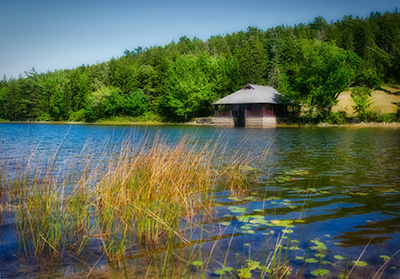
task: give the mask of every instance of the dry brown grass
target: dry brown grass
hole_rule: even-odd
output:
[[[373,102],[371,106],[372,110],[378,113],[396,113],[400,108],[396,103],[400,104],[400,89],[398,88],[386,86],[381,87],[386,91],[380,90],[376,90],[372,91],[372,100]],[[354,112],[353,107],[355,105],[350,96],[351,91],[345,91],[340,94],[338,98],[338,104],[332,108],[332,112],[345,111],[348,116],[354,116]]]

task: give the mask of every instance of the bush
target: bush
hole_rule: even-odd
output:
[[[330,112],[328,116],[327,117],[327,122],[331,124],[345,124],[347,121],[347,115],[345,111],[341,111],[337,112]]]
[[[40,121],[52,121],[53,119],[50,114],[46,113],[44,113],[40,116],[36,118],[38,119],[35,120]]]
[[[356,87],[351,90],[351,97],[353,101],[355,104],[355,106],[353,106],[354,111],[357,113],[358,117],[361,121],[369,121],[368,117],[370,113],[369,109],[372,103],[371,96],[371,89],[367,87]]]
[[[396,114],[397,113],[386,113],[384,114],[377,114],[376,121],[378,122],[382,122],[391,123],[397,121],[399,121],[399,119]]]
[[[86,110],[84,109],[82,109],[76,112],[71,112],[69,118],[70,121],[77,121],[75,122],[83,121],[85,120]]]

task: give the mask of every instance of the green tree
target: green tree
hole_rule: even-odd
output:
[[[212,89],[212,85],[210,82],[210,77],[212,72],[211,67],[212,64],[211,57],[203,55],[197,57],[190,55],[186,56],[180,56],[175,62],[171,64],[168,70],[165,85],[165,93],[163,97],[158,99],[158,103],[159,111],[168,118],[175,121],[187,121],[195,117],[202,116],[206,116],[210,114],[212,108],[211,104],[217,97],[215,93]]]
[[[88,97],[88,98],[86,106],[86,119],[89,121],[94,121],[103,118],[106,112],[106,110],[108,102],[108,98],[113,94],[119,94],[119,89],[114,87],[102,85],[99,89],[91,93]]]
[[[351,97],[353,101],[355,104],[353,108],[357,114],[359,119],[362,121],[368,121],[369,109],[372,103],[373,103],[371,99],[371,89],[364,86],[365,87],[358,87],[352,88],[351,93]]]
[[[310,122],[319,120],[329,114],[332,106],[336,104],[338,95],[343,91],[354,81],[356,69],[363,62],[357,55],[350,51],[346,51],[328,43],[317,41],[300,40],[294,46],[293,50],[295,59],[287,62],[283,80],[286,83],[280,88],[286,100],[302,105],[305,110],[306,120]]]
[[[247,83],[262,84],[262,85],[266,84],[267,79],[268,59],[268,53],[264,46],[264,37],[262,31],[258,29],[253,27],[249,27],[247,33],[244,35],[248,37],[247,38],[238,43],[234,51],[234,55],[238,61],[240,66],[239,73],[242,78],[242,84]]]

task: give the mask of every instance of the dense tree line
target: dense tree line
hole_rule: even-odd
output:
[[[340,92],[350,86],[366,86],[373,89],[383,83],[400,83],[400,14],[396,11],[383,13],[373,13],[367,18],[346,16],[340,21],[328,23],[323,17],[317,17],[311,23],[292,26],[279,26],[266,30],[250,27],[245,31],[210,38],[206,41],[184,37],[163,47],[158,46],[125,51],[122,57],[94,65],[83,65],[71,70],[60,70],[39,74],[33,69],[27,72],[25,77],[0,81],[0,118],[14,121],[35,120],[58,120],[93,121],[121,116],[139,117],[150,119],[155,118],[164,120],[183,121],[212,114],[212,102],[237,90],[246,83],[274,86],[284,94],[284,100],[307,107],[306,117],[310,120],[327,117]]]

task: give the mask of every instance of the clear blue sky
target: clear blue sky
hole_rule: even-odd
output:
[[[177,41],[181,36],[196,37],[205,40],[213,35],[221,35],[247,29],[248,25],[266,29],[282,24],[291,25],[311,22],[316,16],[323,16],[328,22],[342,19],[344,15],[367,17],[372,12],[394,11],[399,2],[395,0],[242,0],[130,0],[19,0],[0,0],[0,80],[4,74],[9,78],[18,76],[33,67],[39,72],[58,69],[74,68],[83,64],[91,64],[108,60],[113,57],[122,56],[125,49],[132,50],[138,46],[147,47],[167,44],[173,40]]]

